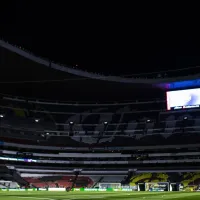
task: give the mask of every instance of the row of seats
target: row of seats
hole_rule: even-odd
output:
[[[178,114],[169,114],[162,118],[162,115],[160,115],[160,119],[144,118],[140,120],[134,119],[134,113],[130,114],[131,115],[125,114],[108,115],[104,116],[104,115],[95,116],[91,114],[81,118],[80,115],[71,115],[68,119],[63,116],[61,118],[65,120],[61,123],[57,122],[53,115],[45,118],[40,116],[38,123],[35,122],[35,118],[13,116],[7,115],[3,118],[1,118],[1,129],[12,132],[21,132],[25,134],[31,134],[31,132],[38,134],[47,133],[59,135],[72,133],[71,132],[75,135],[93,135],[98,134],[102,132],[106,135],[118,135],[141,134],[146,131],[150,134],[164,132],[162,133],[167,133],[174,132],[178,131],[184,127],[186,131],[199,131],[200,129],[199,122],[200,124],[200,112],[198,113],[192,113],[188,115],[183,114],[179,116]],[[73,122],[72,126],[69,122]],[[76,120],[78,116],[79,120]],[[103,123],[107,121],[107,124]]]
[[[25,134],[29,134],[33,133],[41,135],[49,130],[51,135],[55,133],[56,135],[60,135],[68,133],[73,132],[74,135],[94,135],[100,132],[104,132],[104,134],[111,135],[116,134],[118,135],[122,133],[123,135],[132,134],[130,133],[139,134],[144,133],[146,130],[149,134],[158,133],[167,133],[179,131],[183,129],[183,127],[185,131],[199,131],[200,129],[199,122],[200,124],[200,118],[194,119],[181,120],[177,121],[173,118],[169,121],[155,122],[151,121],[147,123],[132,122],[128,123],[113,124],[109,124],[105,126],[104,124],[87,125],[81,124],[77,125],[76,123],[72,128],[70,125],[63,125],[59,126],[59,131],[55,124],[46,123],[46,125],[38,123],[28,123],[32,120],[23,120],[23,122],[17,119],[12,120],[8,119],[1,119],[1,127],[2,131],[15,132],[20,132]]]
[[[138,184],[138,183],[151,182],[155,183],[160,182],[164,182],[179,183],[183,185],[183,188],[186,188],[190,186],[194,186],[200,185],[200,174],[199,172],[196,172],[192,173],[146,173],[136,174],[131,177],[130,182],[130,186],[134,186]],[[23,178],[33,187],[38,187],[42,188],[51,187],[68,188],[72,187],[75,176],[54,177],[50,176],[39,178]],[[100,181],[102,183],[121,183],[125,177],[121,176],[93,176],[89,177],[83,176],[79,176],[76,180],[74,187],[80,188],[81,187],[91,187],[93,186]],[[16,188],[20,186],[15,182],[5,182],[5,183],[1,181],[0,184],[0,188]]]
[[[44,188],[48,187],[57,188],[55,187],[64,188],[70,187],[72,186],[72,182],[68,182],[67,180],[56,180],[52,181],[54,180],[51,181],[47,180],[43,180],[39,178],[24,178],[30,185],[32,187]]]
[[[16,109],[7,108],[5,109],[1,109],[0,112],[4,114],[6,118],[15,123],[14,119],[15,120],[19,119],[21,123],[25,123],[25,122],[34,124],[34,119],[36,118],[41,119],[40,123],[44,125],[48,122],[55,123],[53,122],[60,123],[64,123],[68,124],[71,120],[72,121],[76,124],[98,124],[102,123],[106,121],[110,124],[122,123],[137,122],[146,122],[147,119],[151,119],[153,121],[157,120],[162,121],[184,120],[183,119],[185,116],[189,119],[199,119],[200,117],[200,112],[197,110],[190,110],[193,112],[186,112],[186,110],[179,112],[159,112],[159,110],[154,111],[148,110],[150,109],[145,110],[140,113],[139,112],[131,111],[128,113],[121,112],[107,113],[101,113],[95,114],[88,112],[90,113],[80,113],[82,112],[77,113],[63,114],[59,112],[57,113],[51,113],[47,110],[40,113],[35,113],[35,111],[31,112],[32,111],[20,111]]]
[[[0,99],[0,105],[1,105],[6,108],[7,107],[12,108],[18,111],[18,112],[22,112],[24,110],[25,112],[34,110],[37,111],[47,111],[55,113],[55,112],[70,113],[121,113],[137,111],[142,111],[149,110],[149,108],[156,110],[162,110],[166,106],[165,101],[158,100],[146,101],[136,101],[131,103],[119,104],[107,104],[103,105],[93,104],[94,105],[87,104],[83,105],[79,104],[60,104],[62,105],[56,104],[52,104],[48,102],[45,104],[37,102],[31,101],[32,102],[24,101],[20,101],[10,100],[6,98],[4,99]]]
[[[113,136],[104,137],[100,138],[96,137],[85,137],[77,136],[79,137],[51,136],[47,138],[43,138],[42,136],[36,136],[32,135],[32,136],[21,134],[16,135],[16,134],[6,132],[2,132],[0,129],[0,140],[2,141],[23,144],[28,144],[44,146],[58,146],[63,147],[61,146],[76,147],[88,147],[90,144],[90,148],[97,147],[101,147],[108,148],[106,147],[127,146],[133,146],[160,145],[166,145],[189,144],[195,144],[200,143],[200,136],[198,132],[183,132],[183,131],[165,134],[144,134],[146,133],[135,135],[130,135],[130,137],[118,136],[113,137]]]
[[[65,156],[61,157],[56,157],[56,153],[53,158],[51,154],[46,154],[45,156],[41,155],[42,156],[34,155],[34,154],[29,156],[29,155],[24,153],[24,154],[19,155],[16,151],[15,155],[13,154],[4,154],[3,152],[2,156],[6,158],[17,158],[30,159],[40,161],[44,161],[40,163],[49,163],[49,162],[53,163],[57,161],[66,161],[67,164],[69,162],[68,161],[72,163],[82,163],[82,164],[91,162],[92,163],[100,162],[107,163],[105,162],[112,163],[124,163],[124,164],[128,163],[132,163],[132,161],[136,163],[143,163],[139,161],[161,161],[170,160],[174,161],[179,160],[190,160],[191,163],[192,161],[193,160],[199,160],[200,156],[198,151],[198,155],[176,155],[172,153],[167,153],[170,155],[168,156],[162,155],[162,153],[158,156],[148,156],[148,153],[143,153],[143,152],[135,154],[133,153],[128,157],[101,157],[97,155],[96,157],[90,157],[83,154],[78,157],[69,157]]]

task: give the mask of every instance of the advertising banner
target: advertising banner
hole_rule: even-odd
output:
[[[120,191],[133,191],[133,189],[129,188],[124,188]]]
[[[63,192],[67,190],[64,188],[48,188],[48,191],[62,191]]]
[[[80,191],[80,188],[74,188],[73,191]]]
[[[26,191],[26,189],[22,189],[18,188],[20,189],[8,189],[8,191]]]
[[[26,191],[30,191],[31,193],[31,191],[35,191],[35,189],[31,188],[33,189],[26,189]]]
[[[98,191],[100,189],[94,188],[85,188],[84,191]]]
[[[161,191],[159,192],[169,191],[169,184],[170,183],[166,182],[150,183],[152,182],[148,183],[145,183],[145,190],[148,191]]]
[[[47,191],[47,189],[45,188],[38,188],[38,191]]]
[[[4,191],[2,192],[8,191],[8,189],[0,189],[0,191]]]

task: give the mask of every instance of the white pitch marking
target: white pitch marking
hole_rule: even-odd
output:
[[[56,200],[54,199],[48,198],[44,198],[30,197],[16,197],[22,199],[22,198],[25,199],[37,199],[40,200],[38,199],[45,200]]]

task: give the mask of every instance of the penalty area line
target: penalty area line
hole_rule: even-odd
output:
[[[56,200],[54,199],[48,198],[44,198],[32,197],[16,197],[19,199],[32,199],[45,200]]]

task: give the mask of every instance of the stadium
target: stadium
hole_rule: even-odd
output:
[[[0,40],[0,66],[3,71],[0,75],[1,82],[0,105],[0,196],[1,200],[28,199],[47,199],[51,200],[78,199],[116,199],[120,200],[127,199],[162,199],[193,200],[200,198],[200,139],[199,135],[200,127],[200,101],[199,76],[200,72],[188,69],[180,71],[169,71],[166,77],[162,73],[132,77],[107,76],[88,72],[72,67],[62,65],[35,55],[22,48]],[[16,70],[12,66],[19,66]]]

